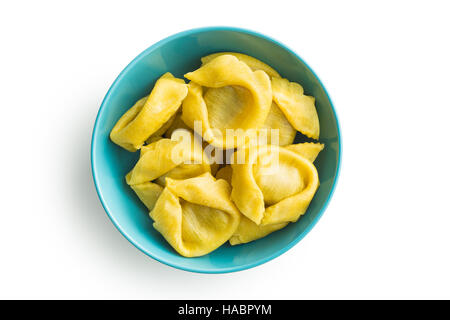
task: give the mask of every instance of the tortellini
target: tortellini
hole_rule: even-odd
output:
[[[290,145],[294,142],[295,136],[297,132],[292,126],[286,118],[281,110],[276,103],[272,102],[270,111],[262,128],[267,135],[267,140],[268,144],[274,144],[282,146]],[[271,133],[273,129],[277,130],[277,136],[275,136]]]
[[[218,88],[209,88],[204,96],[206,104],[208,107],[208,118],[212,127],[217,127],[216,124],[221,121],[226,125],[228,119],[232,119],[233,115],[238,114],[249,97],[248,91],[242,88],[235,86],[226,86]],[[277,104],[273,100],[270,110],[262,128],[266,130],[268,144],[275,144],[283,146],[292,144],[295,138],[296,130],[290,123]],[[240,53],[224,52],[209,55],[202,58],[202,63],[206,64],[218,56],[231,55],[246,63],[253,71],[261,70],[271,77],[281,78],[277,71],[266,64],[250,56]],[[278,129],[278,141],[271,134],[271,129]]]
[[[135,192],[148,209],[152,209],[162,190],[166,183],[166,178],[183,179],[194,177],[206,172],[210,173],[210,166],[207,158],[204,154],[201,145],[195,139],[192,133],[182,130],[179,134],[177,140],[163,138],[146,146],[142,147],[140,157],[134,168],[126,175],[126,181]]]
[[[277,223],[273,224],[263,225],[258,225],[251,220],[246,217],[242,215],[240,223],[237,229],[229,241],[231,245],[235,245],[250,242],[264,237],[268,235],[273,232],[277,231],[283,228],[288,225],[288,222]]]
[[[235,233],[230,240],[230,244],[234,245],[242,243],[246,243],[264,237],[273,232],[281,229],[288,225],[288,222],[284,222],[265,224],[257,224],[245,216],[243,216],[239,226]],[[301,143],[299,144],[291,145],[285,148],[296,153],[306,158],[311,162],[314,162],[319,152],[323,149],[324,145],[323,144],[307,143]],[[220,169],[216,176],[217,178],[222,177],[231,183],[232,175],[232,166],[227,166],[221,169]]]
[[[129,151],[133,152],[140,149],[146,140],[159,129],[173,116],[180,106],[188,91],[184,80],[175,78],[170,73],[166,73],[157,81],[150,95],[141,99],[121,117],[112,130],[110,134],[111,140],[115,143]]]
[[[220,53],[215,53],[201,58],[202,64],[206,64],[219,56],[226,55],[230,55],[234,56],[241,61],[247,64],[253,71],[260,70],[264,71],[269,77],[275,77],[282,78],[277,71],[268,65],[257,59],[253,57],[241,53],[229,52],[218,52]]]
[[[256,147],[237,150],[237,157],[245,156],[245,164],[232,164],[232,200],[244,215],[258,225],[265,225],[284,222],[295,222],[301,215],[305,213],[319,185],[319,180],[317,170],[310,160],[299,154],[286,148],[270,145]]]
[[[164,137],[169,138],[171,137],[173,132],[178,129],[182,129],[191,130],[183,121],[181,118],[181,112],[179,112],[173,116],[173,121],[167,122],[170,123],[170,124],[163,134]]]
[[[163,190],[163,187],[156,183],[154,183],[149,181],[141,183],[137,184],[131,185],[130,186],[134,191],[139,198],[150,211],[152,210],[155,204]]]
[[[238,227],[240,220],[240,214],[230,198],[230,185],[223,179],[216,180],[209,172],[197,177],[183,180],[175,180],[168,178],[166,186],[159,197],[150,215],[154,222],[154,226],[178,253],[186,257],[194,257],[206,254],[214,250],[230,239]]]
[[[320,185],[318,172],[313,163],[324,145],[310,142],[293,144],[298,131],[310,139],[319,140],[320,126],[314,97],[305,95],[301,85],[284,78],[273,68],[260,60],[242,53],[228,52],[217,52],[201,58],[201,67],[183,76],[191,82],[178,79],[167,73],[157,80],[151,93],[136,102],[119,120],[110,133],[111,140],[128,151],[133,152],[140,150],[140,156],[134,167],[125,177],[126,182],[149,211],[154,227],[179,254],[185,257],[196,257],[208,254],[228,241],[232,245],[242,244],[262,238],[298,220],[306,211]]]
[[[145,142],[146,144],[150,144],[153,142],[157,141],[165,136],[166,136],[166,134],[174,125],[174,124],[177,114],[173,115],[164,125],[150,136]],[[170,139],[170,134],[169,137]]]
[[[217,147],[225,149],[241,147],[245,142],[243,131],[260,128],[264,123],[270,110],[272,99],[271,83],[267,74],[262,70],[253,71],[245,63],[230,55],[221,55],[201,67],[196,71],[185,74],[185,77],[191,81],[188,94],[182,104],[182,118],[185,123],[196,131],[195,121],[201,122],[200,133],[206,141]],[[204,98],[204,88],[220,88],[227,86],[240,87],[243,91],[238,94],[245,95],[242,105],[236,113],[231,117],[222,121],[209,113],[216,113],[221,118],[226,114],[224,108],[231,108],[233,105],[226,106],[222,104],[215,106],[208,106]],[[226,139],[226,129],[233,129],[235,134],[232,138]],[[215,119],[215,128],[211,124],[211,119]]]
[[[233,235],[229,241],[231,245],[235,245],[252,241],[264,237],[273,232],[279,230],[283,228],[288,224],[287,222],[265,225],[258,225],[249,219],[245,215],[241,215],[241,219],[238,227]],[[225,179],[231,186],[232,174],[232,167],[228,165],[219,170],[216,175],[216,179]]]
[[[126,176],[127,183],[131,185],[155,180],[163,176],[174,178],[186,178],[188,173],[193,172],[191,177],[197,175],[194,173],[209,171],[209,165],[208,160],[204,154],[201,146],[191,133],[185,132],[176,140],[163,138],[149,145],[142,147],[140,157],[134,168]],[[161,181],[162,185],[165,182]]]
[[[294,128],[310,138],[317,139],[319,138],[320,128],[318,116],[315,106],[315,101],[314,97],[304,95],[302,86],[294,82],[290,82],[286,79],[276,78],[272,78],[272,82],[273,98],[276,104],[277,104]]]
[[[247,89],[237,86],[226,86],[218,88],[208,88],[204,95],[205,103],[208,109],[208,118],[211,128],[218,128],[223,127],[228,128],[233,126],[235,115],[241,113],[245,106],[252,98]],[[275,102],[272,102],[269,112],[263,124],[260,129],[254,131],[255,139],[259,138],[258,142],[267,141],[267,144],[275,144],[283,146],[292,144],[294,140],[297,131],[291,125]],[[273,135],[273,129],[275,129],[275,135]]]

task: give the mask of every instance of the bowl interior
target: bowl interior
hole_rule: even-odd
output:
[[[340,140],[337,119],[330,100],[323,86],[311,70],[291,51],[282,45],[266,37],[249,31],[230,28],[205,28],[184,32],[170,37],[150,47],[129,64],[112,85],[104,100],[98,115],[94,130],[92,144],[92,166],[94,178],[99,196],[105,209],[116,226],[135,246],[154,258],[169,265],[190,271],[205,272],[229,272],[249,268],[265,262],[283,253],[300,240],[312,227],[321,215],[332,193],[337,177],[340,155]],[[282,76],[303,85],[306,94],[314,96],[321,126],[320,142],[325,143],[325,148],[320,154],[315,163],[318,170],[321,184],[306,214],[286,228],[267,237],[247,244],[235,246],[225,245],[208,255],[196,258],[185,258],[179,255],[170,247],[159,233],[153,229],[151,220],[145,207],[130,188],[126,185],[124,175],[132,169],[139,155],[125,151],[110,141],[109,133],[120,116],[140,98],[149,93],[155,81],[164,73],[168,71],[178,77],[199,67],[201,56],[219,51],[234,51],[244,53],[255,57],[275,68]],[[299,133],[296,138],[296,142],[309,141]]]

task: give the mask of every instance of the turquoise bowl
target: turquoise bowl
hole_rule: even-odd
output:
[[[91,148],[91,160],[94,182],[100,199],[105,210],[116,227],[128,240],[144,253],[157,260],[170,266],[188,271],[206,273],[223,273],[244,270],[264,263],[282,254],[299,242],[317,222],[322,215],[330,200],[337,181],[341,156],[341,141],[337,117],[330,98],[320,80],[301,58],[284,45],[268,37],[249,30],[227,27],[208,27],[185,31],[169,37],[151,46],[135,58],[119,75],[107,93],[98,113],[93,132]],[[140,98],[148,93],[157,79],[164,73],[168,71],[178,77],[199,67],[201,57],[218,51],[232,51],[244,53],[257,58],[275,68],[283,77],[301,84],[306,94],[314,96],[321,126],[320,142],[325,143],[325,148],[320,154],[315,163],[318,170],[321,184],[306,214],[295,223],[262,239],[243,245],[231,246],[227,243],[208,255],[196,258],[185,258],[176,253],[158,232],[153,229],[151,220],[146,209],[131,189],[126,185],[124,175],[132,169],[139,155],[125,151],[110,141],[109,133],[120,116]],[[296,138],[296,142],[309,141],[299,133]]]

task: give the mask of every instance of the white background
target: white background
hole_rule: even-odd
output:
[[[450,84],[450,7],[446,1],[224,1],[167,1],[160,1],[7,1],[0,3],[0,71],[1,105],[0,298],[136,298],[159,299],[234,298],[238,299],[323,298],[450,298],[450,156],[449,152]],[[150,259],[131,245],[114,227],[101,207],[94,188],[90,171],[90,138],[96,114],[106,92],[119,72],[138,54],[156,41],[183,30],[210,25],[224,25],[248,28],[271,36],[293,48],[320,76],[332,97],[340,119],[343,138],[343,165],[337,190],[323,218],[304,240],[284,255],[259,267],[238,273],[218,275],[195,274],[173,269]]]

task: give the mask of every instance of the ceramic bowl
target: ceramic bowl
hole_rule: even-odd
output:
[[[311,229],[322,215],[333,193],[338,176],[341,154],[341,141],[338,121],[331,101],[321,81],[306,63],[295,53],[284,45],[264,35],[252,31],[227,27],[208,27],[181,32],[169,37],[151,46],[135,58],[119,75],[107,93],[98,113],[93,132],[91,150],[92,171],[95,185],[100,199],[105,210],[116,227],[128,240],[144,253],[157,260],[170,266],[189,271],[207,273],[220,273],[237,271],[251,268],[266,262],[282,254],[299,242]],[[109,134],[114,125],[124,112],[140,98],[148,93],[157,79],[167,71],[178,77],[199,67],[201,57],[218,51],[231,51],[244,53],[257,58],[275,68],[283,77],[301,84],[304,88],[305,94],[314,96],[321,127],[320,142],[325,143],[325,148],[319,155],[315,163],[318,171],[321,184],[305,215],[285,228],[264,238],[247,244],[232,246],[227,243],[208,255],[195,258],[185,258],[176,253],[164,239],[152,226],[152,222],[145,207],[126,183],[124,177],[131,170],[138,158],[138,152],[130,153],[111,142]],[[301,135],[297,134],[296,142],[309,141]]]

